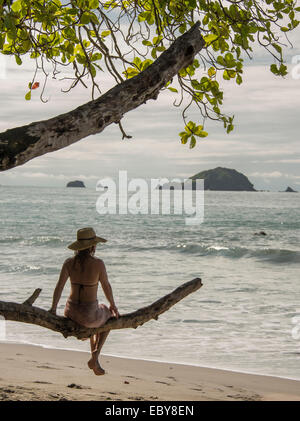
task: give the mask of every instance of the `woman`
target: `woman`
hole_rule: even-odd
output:
[[[64,315],[80,325],[87,327],[101,327],[111,317],[119,318],[119,313],[114,301],[112,289],[108,279],[104,263],[101,259],[94,257],[97,242],[107,242],[103,238],[96,236],[95,231],[91,228],[83,228],[77,231],[77,241],[69,245],[68,248],[75,251],[75,256],[66,260],[63,264],[58,282],[54,291],[52,306],[50,312],[56,315],[56,309],[64,287],[68,278],[70,277],[71,287],[70,295],[65,306]],[[93,370],[96,375],[103,375],[105,372],[100,365],[98,359],[100,352],[109,333],[109,330],[90,337],[91,352],[92,356],[88,363],[89,368]],[[99,280],[106,297],[110,304],[109,308],[103,304],[98,304],[97,297],[98,284]]]

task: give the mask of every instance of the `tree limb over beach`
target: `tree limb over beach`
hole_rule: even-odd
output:
[[[139,309],[131,313],[121,315],[118,319],[114,318],[109,319],[104,325],[98,328],[85,328],[64,317],[51,314],[50,312],[32,305],[39,295],[42,290],[37,288],[32,295],[22,304],[11,302],[0,301],[0,314],[7,320],[15,321],[37,325],[60,333],[66,338],[70,336],[74,336],[78,339],[88,338],[96,333],[100,333],[109,330],[129,328],[136,328],[153,319],[157,320],[159,315],[165,312],[178,302],[190,294],[198,290],[202,286],[202,282],[200,278],[196,278],[181,285],[170,293],[164,296],[148,306]]]
[[[94,135],[101,132],[110,124],[120,122],[124,114],[138,107],[150,99],[156,99],[160,91],[183,68],[193,62],[195,55],[204,47],[205,42],[200,33],[198,22],[188,31],[174,41],[172,45],[157,58],[154,63],[136,76],[122,82],[118,84],[96,100],[91,101],[73,110],[50,119],[11,129],[0,133],[0,172],[23,164],[30,160],[43,154],[61,149],[90,135]]]

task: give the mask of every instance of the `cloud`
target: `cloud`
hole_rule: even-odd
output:
[[[290,73],[286,78],[278,78],[271,74],[267,66],[254,61],[250,66],[246,66],[243,77],[244,82],[241,86],[219,79],[220,84],[224,85],[224,109],[227,113],[235,115],[235,131],[227,135],[220,123],[207,121],[205,126],[210,135],[204,140],[198,140],[196,148],[191,151],[187,145],[181,145],[178,132],[182,130],[183,124],[180,110],[171,106],[176,96],[168,91],[162,92],[156,101],[151,101],[125,115],[122,122],[125,131],[133,136],[133,140],[122,140],[118,127],[113,124],[96,136],[91,136],[61,150],[37,158],[20,167],[0,174],[0,183],[17,184],[28,183],[61,185],[67,180],[74,178],[91,181],[104,176],[115,176],[119,169],[127,169],[130,177],[177,176],[189,176],[204,169],[213,168],[217,166],[229,166],[254,177],[262,189],[266,179],[276,183],[282,178],[273,174],[282,174],[289,175],[289,180],[298,180],[300,155],[298,114],[300,107],[300,97],[297,93],[300,85],[300,80],[293,80]],[[90,100],[90,92],[80,86],[66,95],[60,92],[61,82],[49,79],[46,95],[50,100],[45,104],[41,103],[37,90],[33,94],[33,100],[28,102],[23,99],[32,76],[30,63],[25,61],[25,67],[19,68],[11,58],[7,65],[7,79],[1,85],[0,107],[1,111],[0,130],[18,126],[64,113]],[[189,110],[186,118],[202,123],[195,110]],[[102,81],[104,89],[108,89],[113,83],[105,76]]]
[[[249,174],[249,175],[253,177],[272,178],[287,178],[293,180],[300,180],[300,175],[286,174],[282,173],[278,171],[273,171],[275,172],[256,172]]]
[[[37,172],[26,172],[22,171],[17,173],[13,172],[7,173],[7,177],[11,179],[15,179],[26,178],[33,179],[37,178],[38,179],[57,180],[70,181],[70,179],[74,179],[78,178],[82,180],[98,180],[99,178],[98,176],[94,175],[84,175],[82,174],[78,175],[78,174],[74,175],[56,174]]]
[[[251,174],[249,175],[253,177],[271,178],[280,178],[284,176],[281,172],[277,171],[273,171],[275,172],[265,173],[255,172]]]

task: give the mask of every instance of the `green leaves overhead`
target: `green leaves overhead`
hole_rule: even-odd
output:
[[[288,74],[287,67],[287,66],[283,64],[279,64],[281,65],[279,66],[275,64],[272,64],[270,67],[271,72],[276,75],[279,76],[284,76]]]
[[[86,87],[91,86],[92,96],[97,88],[100,92],[99,85],[103,71],[111,75],[117,83],[136,76],[150,66],[169,46],[171,42],[191,28],[196,22],[200,22],[200,30],[205,42],[205,46],[199,56],[178,72],[178,80],[168,81],[165,86],[177,99],[174,104],[182,106],[184,121],[190,106],[199,111],[199,118],[204,121],[209,118],[222,122],[227,133],[233,129],[233,118],[223,114],[222,110],[223,100],[222,84],[236,82],[239,86],[243,81],[243,59],[248,56],[253,56],[253,47],[255,43],[271,53],[273,62],[269,69],[275,76],[286,76],[287,67],[284,61],[284,44],[289,33],[299,25],[299,9],[296,0],[242,0],[236,1],[214,0],[79,0],[67,2],[60,0],[0,0],[0,53],[14,56],[17,65],[22,66],[25,54],[32,59],[33,66],[43,69],[45,62],[53,65],[53,77],[68,66],[71,72],[71,89],[80,83]],[[202,126],[190,121],[180,134],[181,142],[194,148],[197,139],[208,136]],[[31,89],[25,96],[28,101],[31,97]]]
[[[186,144],[190,139],[190,147],[191,149],[195,147],[196,143],[196,137],[203,138],[205,138],[208,134],[207,132],[203,130],[203,125],[199,125],[197,126],[194,122],[190,121],[186,124],[184,131],[179,133],[179,135],[181,139],[181,144]]]

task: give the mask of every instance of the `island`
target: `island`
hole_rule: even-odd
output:
[[[197,186],[196,179],[204,179],[204,190],[225,191],[250,191],[255,192],[253,185],[248,179],[245,175],[233,169],[218,167],[217,168],[203,171],[196,174],[191,177],[183,183],[181,182],[169,182],[162,185],[158,187],[160,190],[165,189],[172,190],[177,189],[196,190]]]
[[[239,172],[234,169],[230,169],[221,167],[216,167],[218,168],[202,171],[189,178],[194,181],[193,185],[193,189],[195,189],[195,180],[200,179],[204,179],[204,190],[227,191],[256,191],[253,186],[253,185],[245,175]]]
[[[297,191],[292,189],[289,185],[284,192],[288,192],[297,193]]]
[[[79,180],[74,180],[76,181],[71,181],[67,183],[66,187],[77,187],[84,188],[86,187],[83,182]]]

